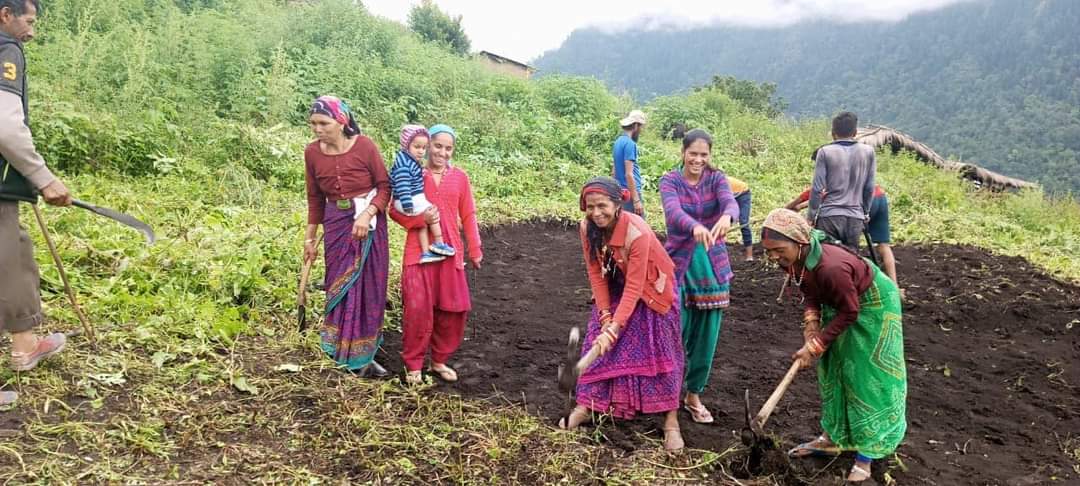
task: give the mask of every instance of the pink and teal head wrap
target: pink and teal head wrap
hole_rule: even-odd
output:
[[[403,127],[401,131],[400,138],[401,150],[407,152],[411,143],[416,137],[421,136],[427,138],[431,138],[426,128],[421,125],[414,125],[410,124]]]
[[[344,126],[344,134],[348,137],[352,137],[359,134],[360,130],[350,109],[346,102],[334,96],[321,96],[316,99],[311,108],[310,114],[321,114],[329,117],[333,119]]]

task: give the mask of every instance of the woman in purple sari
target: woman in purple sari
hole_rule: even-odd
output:
[[[372,140],[362,135],[346,103],[332,96],[322,96],[315,101],[310,111],[309,124],[317,139],[307,146],[305,154],[308,218],[304,249],[304,261],[314,260],[318,254],[316,235],[319,223],[324,226],[327,302],[321,333],[321,348],[342,367],[369,376],[383,377],[389,373],[373,359],[382,341],[381,330],[386,306],[389,256],[385,211],[390,198],[389,176],[379,150]]]
[[[560,428],[574,429],[589,418],[590,412],[608,414],[617,419],[632,419],[638,414],[663,414],[664,449],[671,451],[682,449],[684,445],[677,414],[683,377],[684,356],[680,331],[680,312],[674,275],[674,264],[653,232],[641,217],[622,208],[630,197],[612,177],[596,177],[587,182],[581,191],[580,208],[586,215],[580,226],[583,252],[594,303],[582,350],[583,355],[598,346],[601,356],[585,370],[578,380],[575,409],[559,424]]]

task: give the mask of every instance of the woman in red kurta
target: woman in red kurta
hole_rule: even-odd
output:
[[[422,382],[421,371],[426,355],[430,349],[432,363],[429,369],[445,381],[457,381],[457,373],[446,364],[462,341],[468,313],[472,307],[465,272],[464,252],[460,251],[453,257],[436,263],[420,264],[421,249],[416,229],[425,229],[429,223],[439,223],[447,243],[456,248],[463,248],[461,230],[465,233],[469,260],[474,269],[479,269],[482,261],[481,243],[470,182],[466,172],[450,164],[457,136],[447,125],[437,125],[428,130],[431,138],[428,160],[424,173],[424,195],[439,211],[424,215],[408,217],[391,207],[390,216],[408,231],[404,255],[401,281],[403,306],[403,346],[402,357],[407,371],[406,380],[410,385]]]

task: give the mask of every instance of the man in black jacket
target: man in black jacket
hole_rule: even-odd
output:
[[[0,229],[0,328],[12,335],[11,367],[17,371],[30,371],[42,360],[62,350],[66,341],[64,333],[56,333],[40,339],[32,330],[45,319],[41,309],[38,271],[29,237],[19,224],[18,201],[36,201],[34,189],[38,190],[47,203],[60,206],[71,205],[71,195],[65,185],[53,175],[34,146],[28,123],[27,89],[23,45],[34,37],[34,25],[40,5],[38,0],[0,0],[0,157]],[[0,392],[0,406],[11,405],[17,398],[15,392]]]

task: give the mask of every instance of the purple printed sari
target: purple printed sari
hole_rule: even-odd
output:
[[[685,359],[681,340],[680,305],[677,298],[670,311],[661,315],[639,301],[611,351],[597,359],[579,378],[576,394],[577,404],[600,413],[610,413],[614,418],[631,419],[638,413],[659,413],[677,409],[679,405]],[[599,315],[594,304],[581,355],[586,354],[601,331]],[[617,308],[620,296],[612,294],[612,311]]]
[[[351,370],[358,370],[371,363],[382,341],[381,331],[386,306],[389,256],[386,213],[378,213],[376,230],[369,232],[368,239],[372,239],[365,259],[363,241],[357,241],[351,236],[354,222],[354,209],[339,209],[333,204],[326,204],[323,222],[325,238],[327,304],[340,300],[326,316],[321,332],[321,348],[340,365]]]

